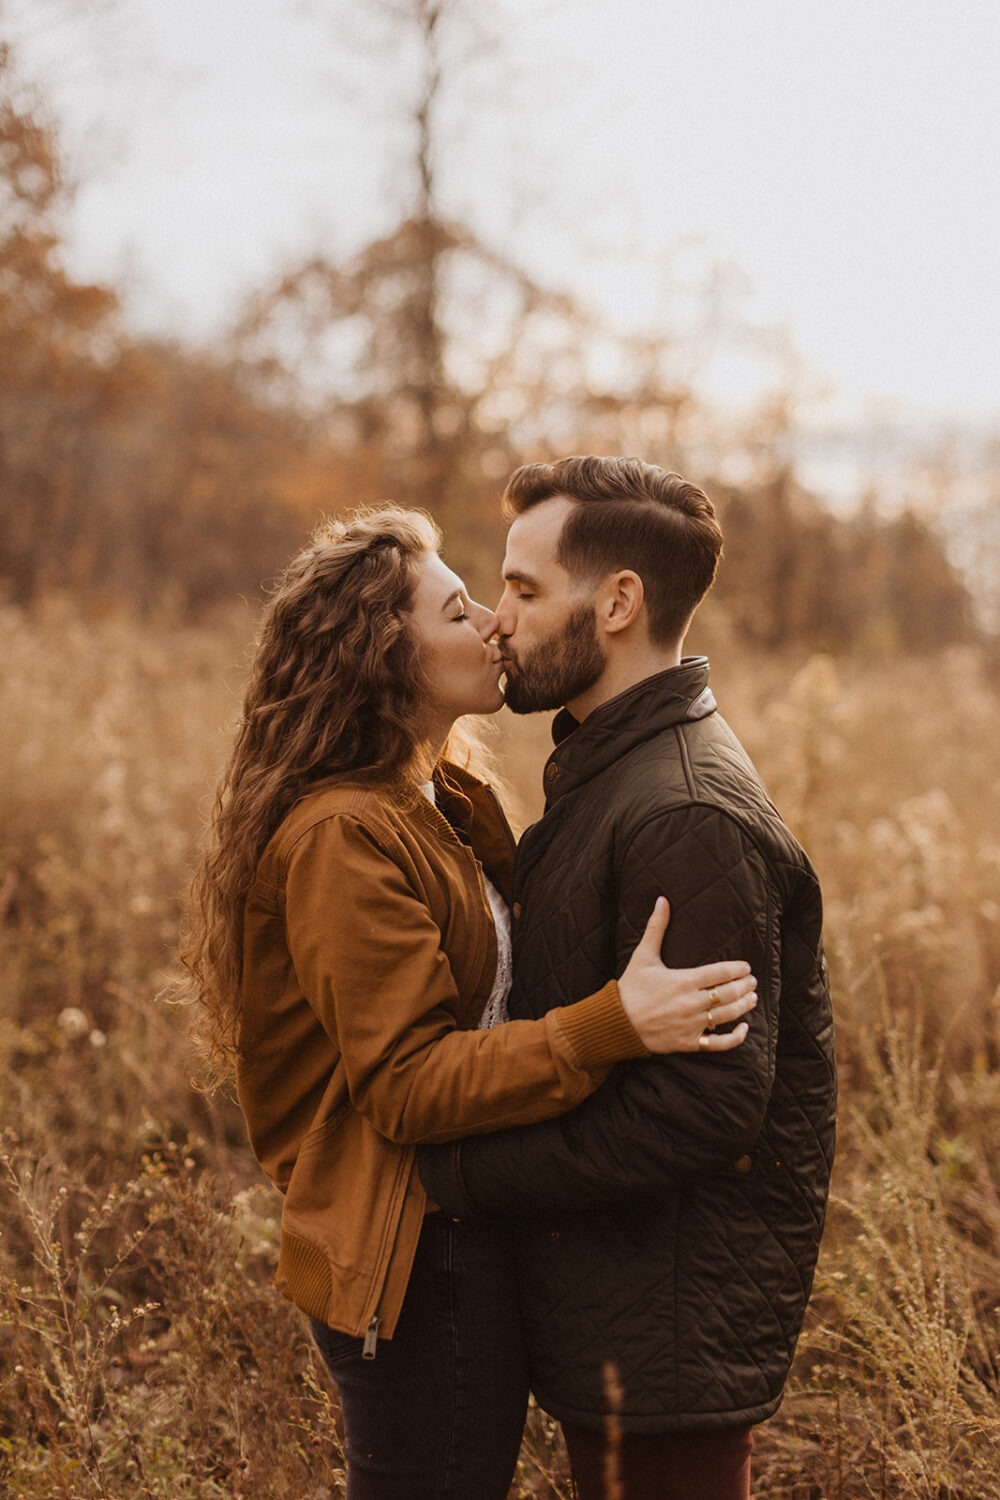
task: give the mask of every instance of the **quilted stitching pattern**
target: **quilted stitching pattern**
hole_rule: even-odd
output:
[[[453,1179],[453,1158],[431,1155],[423,1176],[443,1206],[532,1215],[518,1226],[518,1249],[536,1395],[555,1416],[593,1422],[606,1408],[601,1367],[613,1359],[626,1394],[622,1418],[633,1431],[759,1421],[777,1407],[811,1286],[832,1162],[835,1091],[832,1021],[820,940],[821,902],[814,873],[767,798],[746,755],[719,716],[706,710],[704,663],[695,663],[648,682],[602,709],[554,752],[547,815],[523,839],[514,881],[521,914],[515,928],[515,985],[510,1014],[535,1015],[587,993],[623,968],[659,893],[673,903],[664,957],[685,967],[723,957],[748,958],[759,980],[760,1000],[747,1042],[734,1053],[623,1063],[597,1094],[559,1121],[465,1141],[459,1153],[462,1187]]]

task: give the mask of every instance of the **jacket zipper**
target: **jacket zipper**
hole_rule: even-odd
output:
[[[382,1320],[377,1313],[372,1316],[365,1332],[362,1353],[362,1358],[366,1360],[374,1360],[376,1356],[378,1336]]]
[[[410,1153],[406,1152],[400,1157],[390,1198],[389,1212],[390,1220],[383,1230],[378,1257],[378,1269],[373,1280],[377,1280],[378,1289],[375,1293],[375,1307],[363,1335],[362,1358],[366,1360],[376,1359],[378,1339],[383,1320],[377,1309],[385,1291],[385,1264],[391,1254],[388,1239],[391,1224],[394,1244],[398,1231],[400,1214],[394,1208],[401,1191],[405,1191],[405,1168],[408,1160],[412,1160]]]

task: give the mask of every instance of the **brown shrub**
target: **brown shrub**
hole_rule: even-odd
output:
[[[213,630],[171,630],[114,619],[88,623],[58,602],[33,615],[4,610],[5,659],[0,691],[0,834],[5,875],[0,880],[0,1086],[5,1170],[0,1257],[0,1472],[22,1500],[150,1496],[306,1497],[338,1493],[342,1473],[333,1408],[298,1315],[271,1291],[278,1203],[251,1163],[234,1106],[199,1094],[183,1014],[155,1000],[170,966],[180,891],[236,706],[246,620],[220,621]],[[845,1088],[834,1202],[813,1305],[783,1411],[757,1433],[757,1490],[775,1500],[902,1496],[981,1500],[994,1494],[1000,1419],[1000,900],[1000,797],[995,770],[1000,704],[975,651],[880,665],[753,656],[725,637],[715,690],[788,820],[806,843],[823,878]],[[499,734],[519,821],[537,816],[547,725],[538,719],[506,723]],[[552,1422],[532,1412],[514,1494],[566,1497],[565,1455]]]

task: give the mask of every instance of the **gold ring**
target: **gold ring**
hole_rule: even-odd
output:
[[[712,1018],[711,1009],[706,1014],[706,1019],[704,1025],[704,1030],[707,1034],[713,1032],[716,1028],[716,1021]]]
[[[704,1033],[698,1037],[698,1046],[699,1050],[707,1051],[710,1050],[710,1036],[706,1033]]]
[[[722,1002],[715,989],[712,989],[709,993],[709,1008],[710,1010],[720,1005]]]

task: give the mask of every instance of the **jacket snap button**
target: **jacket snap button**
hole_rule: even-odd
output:
[[[560,1236],[560,1232],[557,1230],[551,1230],[549,1236],[551,1240],[558,1240]]]
[[[546,767],[545,774],[545,779],[550,782],[554,780],[559,774],[559,768],[556,764],[551,764]]]
[[[511,908],[513,917],[516,919],[520,918],[522,911],[521,902],[515,901]]]
[[[744,1175],[750,1172],[752,1168],[752,1158],[748,1155],[742,1155],[734,1162],[734,1169],[736,1172]]]

